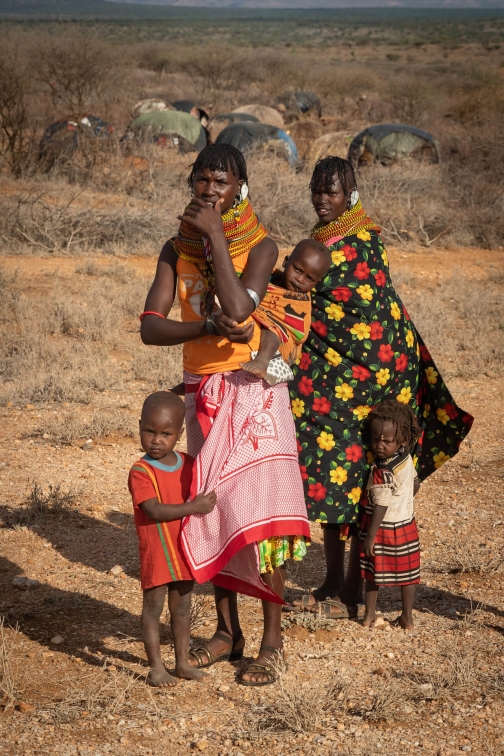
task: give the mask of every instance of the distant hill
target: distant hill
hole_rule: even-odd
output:
[[[343,9],[363,8],[405,10],[438,9],[445,12],[460,9],[473,12],[504,8],[504,0],[108,0],[0,0],[0,16],[6,17],[99,18],[173,18],[195,7],[208,9],[227,8],[235,10],[255,9],[272,12],[284,9]]]

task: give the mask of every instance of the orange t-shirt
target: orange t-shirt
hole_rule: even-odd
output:
[[[254,320],[254,334],[252,340],[247,344],[233,343],[218,336],[207,336],[184,343],[183,348],[183,364],[186,371],[199,375],[205,375],[236,370],[240,370],[240,363],[250,360],[252,350],[258,350],[260,342],[260,327]],[[178,257],[177,264],[177,292],[181,307],[182,322],[203,321],[204,319],[200,312],[201,295],[205,288],[203,276],[197,265]],[[242,273],[247,262],[249,251],[232,259],[234,267],[237,273]]]

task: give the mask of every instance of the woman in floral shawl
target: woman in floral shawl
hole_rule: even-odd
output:
[[[348,573],[344,575],[345,540],[355,535],[359,504],[370,462],[361,434],[364,420],[374,406],[386,397],[409,404],[418,415],[423,432],[413,456],[420,479],[424,479],[454,455],[471,426],[473,418],[457,407],[394,288],[389,274],[387,255],[379,229],[366,214],[359,199],[352,164],[340,158],[328,156],[317,163],[310,184],[313,205],[319,219],[310,235],[331,249],[333,264],[327,275],[316,287],[312,300],[312,324],[290,392],[296,422],[301,466],[309,519],[323,524],[327,574],[321,588],[293,603],[300,608],[321,610],[329,617],[350,617],[358,615],[362,592],[359,574],[358,540],[352,537]]]

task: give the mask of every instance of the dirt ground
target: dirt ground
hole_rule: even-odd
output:
[[[14,396],[1,407],[0,504],[0,611],[4,619],[0,650],[1,695],[0,754],[23,756],[51,754],[93,756],[207,752],[211,756],[238,756],[249,753],[359,754],[363,756],[464,753],[493,756],[504,753],[504,541],[502,435],[502,381],[497,371],[487,367],[467,373],[450,366],[447,377],[455,400],[476,418],[473,429],[458,455],[423,484],[415,503],[422,548],[422,580],[416,603],[414,633],[407,634],[390,624],[400,609],[400,589],[385,589],[379,600],[385,629],[369,630],[352,621],[326,621],[310,615],[284,617],[288,667],[280,684],[251,690],[235,684],[236,667],[226,663],[213,666],[205,684],[182,682],[174,689],[159,692],[145,686],[146,665],[140,632],[141,597],[137,548],[131,503],[126,484],[129,467],[141,454],[137,439],[116,430],[85,445],[86,436],[66,443],[56,429],[72,411],[85,418],[104,411],[119,414],[134,428],[143,397],[154,387],[151,380],[129,370],[139,344],[137,319],[133,312],[116,317],[114,342],[106,344],[118,381],[81,404],[50,401],[22,403]],[[4,256],[1,267],[10,291],[27,304],[58,292],[82,292],[90,279],[107,294],[111,257],[93,257],[87,273],[81,271],[90,259]],[[502,266],[502,253],[469,249],[408,251],[390,249],[392,272],[399,276],[399,290],[408,306],[408,280],[414,278],[417,296],[429,298],[433,286],[448,279],[454,271],[470,286],[485,283],[491,270]],[[306,561],[289,569],[290,598],[320,584],[323,573],[323,553],[320,528],[312,526],[313,541]],[[262,614],[257,600],[239,597],[247,658],[258,652]],[[155,258],[130,256],[113,261],[125,280],[136,280],[135,291],[146,292],[155,267]],[[213,630],[212,588],[206,584],[196,590],[193,630],[194,642],[209,637]],[[174,662],[168,631],[163,628],[163,651],[168,667]],[[40,582],[34,587],[12,584],[19,576]],[[502,339],[502,323],[495,322],[495,339]],[[158,353],[152,347],[147,357],[155,362]],[[120,564],[120,575],[110,572]]]

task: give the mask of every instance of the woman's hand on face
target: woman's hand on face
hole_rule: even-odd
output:
[[[217,334],[227,339],[232,342],[239,343],[247,343],[252,339],[254,331],[254,323],[250,322],[244,326],[240,326],[236,321],[228,317],[224,313],[220,312],[212,317]]]
[[[177,216],[179,220],[184,221],[201,233],[204,236],[210,238],[214,235],[223,232],[221,209],[224,199],[218,199],[214,206],[210,205],[202,199],[197,198],[193,198],[182,216]]]

